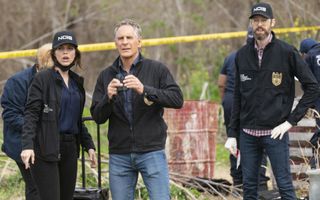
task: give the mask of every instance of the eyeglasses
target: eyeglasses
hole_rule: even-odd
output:
[[[253,18],[255,19],[251,19],[252,24],[257,25],[261,24],[262,25],[266,25],[268,23],[269,19],[261,18],[263,19]]]

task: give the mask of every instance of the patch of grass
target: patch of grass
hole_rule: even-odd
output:
[[[8,200],[15,199],[20,196],[24,196],[24,189],[25,185],[17,166],[16,165],[13,161],[6,167],[5,163],[11,158],[7,158],[5,159],[1,159],[1,161],[4,161],[0,163],[1,173],[5,173],[5,174],[1,180],[0,185],[0,199],[4,199]],[[5,170],[5,172],[2,171]]]
[[[229,152],[224,146],[224,144],[216,144],[216,164],[225,166],[229,166]]]

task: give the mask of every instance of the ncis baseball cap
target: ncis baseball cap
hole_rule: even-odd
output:
[[[251,14],[249,18],[250,19],[257,15],[260,15],[264,17],[269,19],[273,19],[273,14],[272,9],[270,5],[271,4],[260,2],[262,3],[258,3],[254,5],[253,6],[251,10]]]
[[[52,44],[52,49],[55,49],[61,45],[66,44],[71,44],[75,46],[76,47],[78,47],[78,45],[75,37],[73,33],[68,31],[60,31],[62,32],[57,32],[54,36]]]

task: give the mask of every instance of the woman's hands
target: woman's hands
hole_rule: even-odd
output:
[[[95,168],[97,165],[97,161],[95,151],[94,149],[89,149],[88,151],[89,159],[91,162],[91,166],[90,164],[91,168]]]
[[[26,169],[30,168],[30,164],[34,164],[35,160],[35,157],[34,150],[30,149],[25,149],[27,150],[23,150],[20,155],[23,162],[25,166],[25,170]],[[88,150],[89,158],[90,162],[91,160],[91,167],[94,168],[97,166],[97,161],[95,151],[94,149],[90,149]]]
[[[30,168],[30,164],[34,164],[35,160],[35,156],[34,151],[33,149],[25,149],[27,150],[23,150],[20,155],[23,162],[25,166],[25,170],[26,169]]]

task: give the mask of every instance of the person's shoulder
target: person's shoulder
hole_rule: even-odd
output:
[[[36,75],[36,76],[40,77],[44,77],[52,74],[53,72],[54,74],[54,70],[50,68],[51,69],[47,69],[39,71]]]
[[[237,51],[234,51],[230,53],[226,58],[228,60],[234,60],[237,54]]]
[[[99,74],[101,75],[105,75],[111,73],[116,73],[117,69],[116,70],[116,66],[112,65],[108,65],[104,67],[103,67]]]
[[[167,68],[165,64],[163,62],[156,60],[147,58],[143,58],[141,61],[143,64],[148,66],[149,67],[165,68]]]
[[[33,67],[29,67],[27,68],[22,70],[16,73],[9,78],[8,81],[13,81],[11,80],[17,81],[27,79],[32,75]]]
[[[275,47],[276,48],[278,48],[289,51],[297,51],[296,47],[295,47],[292,45],[282,40],[276,38],[274,41]]]
[[[309,50],[307,54],[311,56],[316,56],[320,54],[320,43],[316,45]]]
[[[163,63],[159,61],[154,59],[146,58],[144,58],[140,60],[143,61],[141,62],[152,64],[161,64]]]
[[[243,54],[247,54],[249,52],[250,48],[254,48],[252,46],[253,44],[251,43],[247,43],[249,44],[246,44],[239,48],[238,50],[234,52],[234,56],[235,58],[239,55]]]
[[[50,77],[54,77],[54,73],[56,73],[54,69],[50,68],[44,70],[42,70],[36,73],[34,77],[34,80],[37,80],[45,82],[51,79]]]

